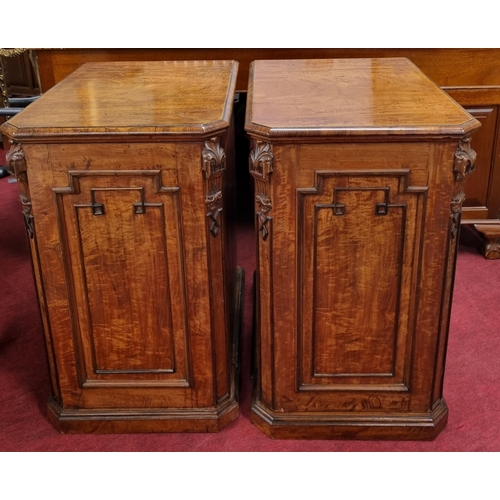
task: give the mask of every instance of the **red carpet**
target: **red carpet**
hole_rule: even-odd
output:
[[[243,224],[238,234],[238,264],[246,270],[244,305],[243,377],[240,417],[219,434],[78,435],[61,435],[51,426],[45,415],[45,405],[50,389],[43,337],[34,289],[17,184],[4,177],[0,182],[0,441],[0,451],[330,451],[500,451],[500,340],[499,313],[500,293],[500,261],[487,261],[476,250],[477,236],[464,227],[459,252],[444,391],[450,413],[448,426],[433,442],[311,441],[278,441],[267,438],[250,423],[250,342],[252,309],[251,284],[255,263],[252,227]],[[0,164],[4,152],[0,149]]]

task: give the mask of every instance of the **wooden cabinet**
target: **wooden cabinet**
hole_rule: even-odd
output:
[[[48,404],[50,420],[63,432],[215,432],[238,417],[235,381],[235,348],[242,270],[236,270],[234,231],[234,150],[232,110],[238,63],[231,61],[92,63],[83,66],[1,128],[13,144],[8,155],[9,166],[18,178],[30,242],[51,373],[53,393]]]
[[[256,368],[251,420],[265,433],[276,438],[351,438],[432,439],[445,427],[448,413],[442,391],[454,272],[465,177],[472,171],[475,158],[469,139],[481,124],[429,80],[413,63],[403,58],[282,61],[255,61],[251,68],[245,128],[253,141],[249,167],[255,183],[255,216],[258,247],[256,294]]]

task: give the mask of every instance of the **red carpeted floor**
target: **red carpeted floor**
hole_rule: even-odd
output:
[[[252,310],[251,283],[255,266],[253,228],[247,224],[242,224],[238,233],[238,264],[246,270],[243,336],[243,378],[240,417],[219,434],[68,435],[61,435],[51,426],[44,413],[50,387],[41,325],[34,289],[17,185],[8,177],[0,180],[0,451],[329,451],[500,451],[500,313],[500,261],[487,261],[477,252],[478,237],[467,229],[463,229],[458,260],[444,390],[450,413],[447,428],[433,442],[357,441],[328,441],[272,440],[261,433],[250,423],[250,362],[249,358]],[[0,164],[5,151],[0,150]]]

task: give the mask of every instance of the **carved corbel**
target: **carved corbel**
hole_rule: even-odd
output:
[[[471,148],[470,142],[471,138],[467,138],[459,143],[455,154],[455,158],[454,167],[455,177],[458,182],[463,180],[474,171],[475,167],[476,156],[476,152]]]
[[[14,143],[7,154],[6,157],[7,168],[11,174],[15,176],[18,182],[21,202],[23,207],[23,212],[27,234],[28,234],[29,238],[34,238],[34,220],[32,212],[32,206],[27,174],[27,169],[24,152],[21,144]]]
[[[251,152],[249,158],[249,169],[251,174],[255,180],[255,193],[256,213],[258,224],[258,230],[264,242],[269,234],[269,224],[272,218],[269,214],[272,208],[272,202],[269,194],[270,192],[269,180],[270,175],[273,171],[273,164],[274,156],[270,144],[261,141],[257,141],[255,147]]]
[[[205,173],[207,179],[209,179],[216,175],[220,176],[225,169],[226,156],[224,150],[220,145],[220,138],[217,137],[205,142],[202,154],[202,169]]]
[[[454,166],[455,184],[454,194],[452,195],[450,216],[451,220],[450,230],[452,239],[456,238],[459,230],[461,220],[462,206],[465,199],[464,186],[466,177],[470,175],[475,170],[476,153],[471,147],[470,143],[471,139],[467,138],[459,142],[455,154]]]
[[[223,174],[225,170],[226,155],[224,150],[220,145],[220,138],[217,137],[205,142],[202,154],[202,170],[205,176],[205,203],[208,210],[205,214],[210,224],[209,230],[214,238],[218,235],[220,227],[220,215],[223,209]]]
[[[250,173],[255,178],[265,180],[273,170],[273,159],[274,159],[270,144],[259,141],[258,140],[255,147],[250,154]]]

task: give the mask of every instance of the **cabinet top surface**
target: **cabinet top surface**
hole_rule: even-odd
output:
[[[238,63],[234,61],[136,61],[122,62],[86,63],[9,121],[1,131],[12,137],[35,138],[39,136],[69,136],[118,134],[179,135],[203,135],[227,128],[231,117]]]
[[[423,135],[465,135],[479,128],[479,123],[435,84],[407,58],[390,58],[359,59],[280,60],[257,60],[251,66],[245,128],[249,133],[270,137],[324,136]]]

